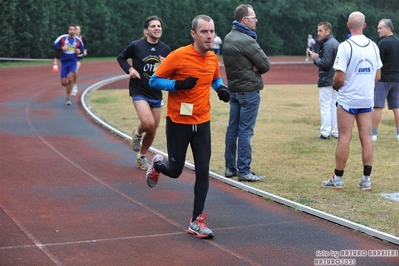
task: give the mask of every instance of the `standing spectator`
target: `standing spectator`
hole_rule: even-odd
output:
[[[251,140],[253,135],[260,102],[260,91],[264,87],[262,75],[270,70],[270,62],[264,51],[260,47],[256,40],[258,35],[254,32],[258,20],[251,5],[240,5],[235,9],[233,25],[231,32],[227,34],[224,40],[224,44],[223,53],[229,90],[231,94],[229,122],[226,133],[225,146],[225,165],[226,167],[225,176],[229,178],[237,175],[239,181],[258,181],[267,177],[258,175],[251,171],[250,165],[252,161],[252,153]]]
[[[309,56],[311,52],[314,52],[314,46],[316,45],[316,41],[313,38],[311,34],[308,35],[307,44],[306,53],[306,57],[305,61],[308,61],[309,60]]]
[[[332,88],[335,71],[333,68],[334,62],[337,52],[339,43],[334,37],[332,33],[332,25],[328,22],[320,22],[318,25],[318,35],[319,39],[322,43],[318,54],[314,52],[310,55],[313,62],[319,69],[318,88],[319,86],[319,103],[321,116],[320,139],[326,140],[330,140],[330,133],[333,137],[338,138],[337,113],[336,102],[337,96],[337,92]]]
[[[374,91],[374,109],[373,114],[372,137],[372,141],[377,141],[378,126],[380,122],[382,114],[382,110],[385,106],[385,100],[387,100],[388,108],[393,111],[396,125],[396,138],[399,142],[399,38],[393,34],[394,27],[391,19],[383,19],[379,21],[378,28],[379,37],[383,38],[378,44],[380,52],[380,56],[384,66],[381,69],[381,80],[376,83]]]
[[[215,33],[215,37],[213,41],[212,47],[212,51],[217,55],[221,54],[220,53],[220,48],[222,44],[223,43],[221,38],[218,36],[216,32]]]
[[[84,56],[87,56],[87,52],[88,44],[87,39],[81,35],[81,27],[78,25],[76,25],[76,28],[75,35],[81,39],[83,43],[85,49],[79,54],[78,55],[78,59],[76,73],[76,80],[73,86],[72,90],[71,95],[74,96],[77,94],[78,90],[77,82],[78,78],[78,72],[82,62]]]
[[[160,173],[173,178],[178,178],[183,171],[187,149],[190,144],[194,158],[195,169],[194,206],[189,226],[188,233],[196,235],[200,238],[212,238],[215,234],[204,224],[207,215],[203,213],[205,202],[209,187],[209,167],[211,152],[210,107],[210,87],[216,90],[220,99],[229,102],[230,95],[221,78],[217,56],[210,51],[215,32],[214,21],[208,15],[199,15],[193,19],[190,33],[195,43],[180,48],[172,52],[157,69],[150,80],[150,86],[159,90],[168,90],[168,100],[166,124],[166,132],[168,155],[168,161],[164,162],[163,155],[155,155],[152,162],[152,166],[148,169],[146,177],[148,186],[153,187],[157,184]]]
[[[314,48],[313,51],[313,52],[318,54],[320,50],[321,44],[322,46],[322,41],[320,40],[318,36],[317,36],[313,39],[315,40],[315,44],[313,48]]]
[[[136,164],[143,170],[147,170],[149,166],[146,155],[147,152],[154,140],[161,116],[161,108],[163,104],[162,92],[152,89],[149,85],[149,80],[153,73],[157,65],[159,65],[170,52],[170,47],[161,41],[162,31],[162,20],[156,16],[150,16],[144,20],[144,38],[136,40],[131,43],[118,55],[117,60],[122,69],[130,76],[129,85],[129,93],[140,121],[139,125],[133,129],[132,136],[131,147],[134,151],[138,152],[136,158]],[[131,66],[128,61],[129,58],[133,61]]]
[[[335,155],[335,170],[333,175],[329,180],[321,182],[323,187],[335,189],[344,189],[344,182],[342,178],[344,173],[344,169],[349,155],[349,148],[355,119],[362,148],[363,176],[357,185],[364,191],[371,191],[372,189],[370,178],[372,167],[374,151],[370,136],[372,116],[372,111],[374,103],[374,82],[380,80],[382,63],[379,54],[379,50],[377,45],[363,34],[363,30],[366,26],[365,17],[361,12],[356,11],[351,13],[348,19],[347,26],[351,33],[351,38],[347,41],[342,42],[339,46],[337,56],[335,60],[334,67],[336,71],[333,81],[333,88],[338,90],[337,104],[338,102],[337,110],[339,137]]]
[[[85,49],[82,40],[78,37],[75,36],[76,28],[76,24],[70,24],[68,28],[68,34],[60,35],[55,41],[53,45],[54,49],[55,49],[61,53],[60,59],[61,63],[61,69],[60,74],[61,80],[61,84],[66,87],[66,96],[65,105],[70,106],[71,104],[70,98],[71,94],[72,88],[76,80],[77,60],[77,55],[81,53]]]

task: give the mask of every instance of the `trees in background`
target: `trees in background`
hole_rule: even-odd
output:
[[[163,40],[173,49],[191,42],[190,32],[192,19],[199,14],[206,14],[214,18],[217,34],[223,38],[231,29],[235,7],[243,2],[236,0],[199,1],[189,0],[175,0],[171,1],[159,0],[148,1],[138,0],[71,0],[67,1],[53,0],[0,0],[0,9],[2,14],[0,18],[0,57],[35,58],[51,58],[54,54],[52,47],[53,42],[59,35],[67,33],[68,23],[75,23],[81,25],[83,35],[89,40],[89,56],[117,56],[131,41],[142,37],[144,19],[148,16],[156,14],[163,19]],[[368,26],[365,31],[365,35],[378,42],[378,36],[376,29],[379,19],[384,18],[391,18],[395,26],[399,29],[399,0],[354,0],[350,1],[342,0],[332,1],[310,0],[272,0],[266,1],[254,0],[248,3],[254,7],[259,21],[257,27],[258,41],[268,55],[302,55],[306,47],[307,34],[317,35],[317,24],[322,21],[329,21],[333,26],[333,33],[339,41],[344,41],[348,32],[346,25],[347,17],[352,11],[359,10],[365,14]]]

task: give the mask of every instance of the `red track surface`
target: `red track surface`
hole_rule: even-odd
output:
[[[300,212],[261,198],[212,179],[206,207],[209,216],[207,224],[215,233],[214,240],[201,240],[186,233],[192,206],[194,174],[186,169],[178,180],[161,177],[159,184],[153,189],[148,188],[145,181],[145,172],[138,169],[134,162],[135,154],[130,150],[127,142],[100,127],[86,115],[76,96],[71,107],[64,106],[64,90],[59,83],[59,73],[51,73],[51,65],[41,66],[0,69],[0,265],[273,265],[313,265],[318,257],[317,251],[366,250],[399,250],[397,246]],[[271,72],[265,75],[265,83],[316,83],[317,71],[311,64],[285,66],[273,65]],[[123,74],[116,62],[83,63],[79,80],[81,90],[101,80]],[[399,265],[399,257],[347,257],[356,260],[356,265]]]

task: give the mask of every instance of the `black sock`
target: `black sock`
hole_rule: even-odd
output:
[[[335,169],[334,173],[337,177],[338,176],[342,177],[344,173],[344,170],[339,170]]]
[[[368,165],[365,165],[364,168],[363,172],[364,176],[370,176],[372,170],[372,166]]]

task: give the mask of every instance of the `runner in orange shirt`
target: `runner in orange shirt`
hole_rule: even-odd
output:
[[[196,178],[194,189],[194,208],[188,232],[196,235],[200,238],[211,238],[215,235],[204,223],[207,215],[203,213],[206,198],[209,186],[209,165],[211,153],[210,116],[210,97],[211,87],[218,93],[219,99],[227,103],[230,99],[230,94],[227,88],[222,82],[217,55],[211,51],[215,31],[214,22],[209,16],[199,15],[193,19],[191,34],[195,42],[171,52],[155,71],[149,82],[150,86],[156,89],[169,91],[168,96],[166,127],[166,134],[169,160],[165,162],[162,155],[154,156],[151,167],[147,171],[147,184],[151,187],[155,186],[161,173],[172,178],[178,178],[183,171],[188,145],[190,144],[194,158]]]

